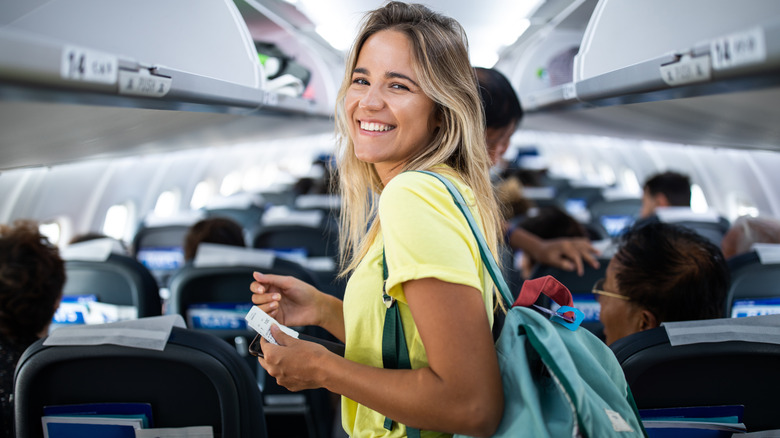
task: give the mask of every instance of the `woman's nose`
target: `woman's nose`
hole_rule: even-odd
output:
[[[380,90],[375,87],[369,87],[365,94],[361,97],[359,104],[360,108],[372,110],[377,110],[382,108],[384,104],[381,94]]]

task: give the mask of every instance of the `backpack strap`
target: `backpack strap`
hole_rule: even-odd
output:
[[[388,276],[388,270],[383,247],[382,259],[383,273],[383,284],[382,288],[383,296],[383,301],[387,307],[383,330],[382,349],[383,367],[387,369],[411,369],[411,364],[401,319],[399,306],[397,301],[386,293],[386,283]],[[407,427],[407,434],[409,438],[420,438],[420,430],[418,429]],[[394,421],[388,417],[385,417],[384,428],[388,430],[392,430]]]
[[[513,300],[507,284],[485,240],[479,227],[462,195],[450,180],[443,176],[431,171],[418,171],[435,177],[443,183],[450,193],[456,205],[465,217],[472,232],[477,241],[481,258],[493,282],[507,306],[511,306]]]

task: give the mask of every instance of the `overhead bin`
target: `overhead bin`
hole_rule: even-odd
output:
[[[217,129],[222,142],[246,142],[261,136],[265,139],[332,131],[332,101],[300,98],[301,84],[291,84],[298,94],[274,88],[288,83],[269,83],[245,19],[233,0],[139,0],[135,1],[33,0],[26,2],[0,2],[0,169],[50,165],[87,158],[110,157],[213,145]]]
[[[571,59],[571,82],[528,87],[528,81],[516,81],[522,104],[528,115],[523,123],[523,128],[658,140],[678,143],[780,150],[780,129],[776,125],[780,110],[776,104],[780,88],[780,1],[758,0],[746,2],[695,0],[680,2],[669,0],[616,1],[600,0],[585,21],[582,14],[550,22],[551,29],[536,34],[544,41],[552,39],[579,29],[582,33],[577,52]],[[552,53],[541,51],[522,62],[537,69],[549,65]]]
[[[749,75],[757,75],[776,71],[780,65],[780,2],[769,0],[753,0],[748,2],[718,1],[652,1],[626,2],[606,0],[598,4],[585,30],[579,52],[574,59],[573,81],[578,99],[587,101],[633,93],[652,91]]]
[[[173,0],[162,2],[146,0],[132,2],[72,0],[49,0],[30,3],[27,7],[7,4],[0,6],[3,24],[0,30],[0,79],[26,85],[40,85],[57,88],[85,90],[128,97],[150,98],[177,104],[198,103],[225,107],[224,112],[232,112],[270,107],[274,110],[304,112],[315,112],[313,101],[292,98],[265,89],[266,79],[253,40],[241,15],[232,0]],[[166,107],[162,104],[139,101],[126,106]],[[221,111],[214,106],[208,111]],[[68,98],[78,100],[75,95]]]

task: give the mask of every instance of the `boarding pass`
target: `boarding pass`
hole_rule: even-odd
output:
[[[272,335],[271,332],[271,326],[275,325],[281,329],[285,334],[298,339],[298,332],[279,323],[257,306],[253,306],[247,314],[245,318],[249,326],[253,328],[257,332],[265,339],[272,344],[279,345]]]

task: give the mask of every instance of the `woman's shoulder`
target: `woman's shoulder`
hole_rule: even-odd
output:
[[[399,174],[392,179],[383,190],[383,194],[388,191],[392,192],[407,191],[411,190],[414,191],[423,190],[446,191],[444,184],[435,177],[425,173],[427,171],[406,171]],[[441,165],[427,170],[429,172],[433,172],[445,177],[460,187],[464,183],[450,167]]]
[[[387,202],[402,202],[410,200],[410,198],[417,198],[428,199],[433,195],[447,191],[445,186],[439,180],[432,176],[418,171],[406,171],[394,177],[384,188],[381,197],[380,203]]]

